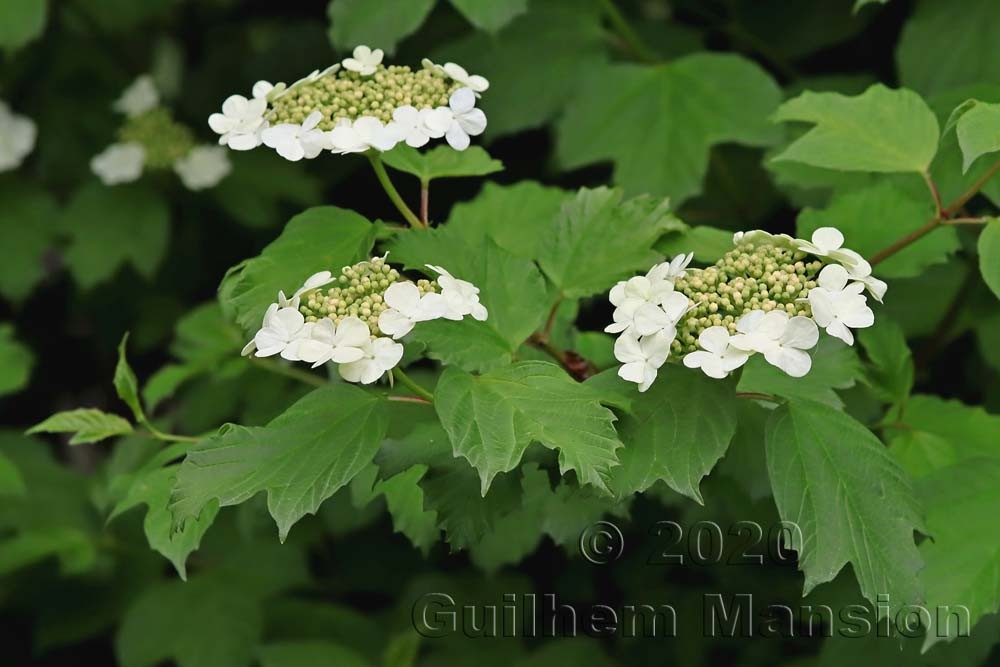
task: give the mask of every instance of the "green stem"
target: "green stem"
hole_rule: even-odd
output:
[[[413,393],[429,402],[433,402],[433,394],[418,384],[403,372],[402,369],[398,367],[392,370],[393,377],[399,380],[400,384],[412,391]]]
[[[298,380],[316,387],[326,386],[327,382],[324,379],[315,374],[293,367],[284,365],[267,358],[250,357],[251,363],[265,370],[294,379]]]
[[[392,202],[410,225],[414,228],[425,228],[426,226],[422,222],[405,203],[392,183],[386,171],[381,159],[380,154],[376,151],[368,151],[366,155],[380,183]]]
[[[644,43],[642,39],[629,23],[612,0],[601,0],[602,7],[614,30],[634,57],[645,62],[654,63],[659,61],[658,55]]]

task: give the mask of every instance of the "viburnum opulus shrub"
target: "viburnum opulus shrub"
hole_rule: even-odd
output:
[[[257,254],[228,269],[216,299],[178,319],[171,353],[174,360],[140,381],[126,357],[143,333],[138,326],[119,345],[113,387],[130,412],[128,418],[91,406],[57,412],[26,432],[70,434],[69,445],[119,442],[96,483],[68,479],[109,527],[139,516],[147,545],[169,560],[184,583],[171,580],[127,598],[129,608],[117,633],[117,658],[125,665],[416,664],[418,654],[448,661],[449,649],[418,648],[420,629],[398,626],[360,650],[365,624],[339,608],[340,635],[316,638],[300,627],[332,611],[296,593],[337,588],[313,571],[326,558],[354,576],[370,576],[364,529],[386,511],[393,528],[421,553],[399,568],[423,568],[430,553],[493,575],[532,558],[548,540],[577,566],[602,568],[623,557],[623,590],[644,590],[653,564],[721,563],[724,544],[764,545],[773,566],[794,563],[792,573],[720,577],[714,594],[759,593],[757,586],[805,601],[868,610],[870,630],[838,643],[833,619],[820,658],[832,663],[886,647],[927,664],[977,664],[996,638],[1000,420],[985,409],[944,397],[958,395],[996,405],[1000,227],[1000,53],[986,33],[1000,18],[992,4],[969,0],[953,16],[925,1],[906,22],[896,55],[903,85],[803,78],[797,73],[813,46],[787,57],[729,20],[724,33],[768,69],[745,56],[652,40],[658,26],[673,25],[654,1],[634,8],[647,24],[635,29],[612,2],[371,2],[390,15],[369,15],[368,4],[336,0],[330,6],[331,40],[349,56],[292,83],[215,76],[210,94],[221,103],[198,125],[174,108],[151,74],[133,80],[116,101],[105,100],[111,145],[86,160],[97,179],[67,204],[67,220],[93,215],[115,221],[90,242],[69,232],[66,264],[77,283],[89,290],[129,262],[143,275],[157,264],[168,218],[155,190],[216,199],[221,209],[253,228],[276,199],[315,200],[303,162],[320,172],[370,167],[391,220],[339,206],[347,188],[334,188],[331,204],[311,206],[294,215]],[[23,438],[0,457],[0,492],[18,500],[1,514],[0,573],[56,556],[63,576],[95,576],[108,539],[88,518],[64,524],[58,465],[25,447]],[[474,141],[552,126],[552,165],[589,184],[573,190],[499,176],[468,199],[441,203],[444,180],[489,177],[505,169]],[[0,105],[0,169],[19,170],[41,131],[11,100]],[[411,62],[396,45],[424,22],[451,11],[477,29]],[[0,345],[13,391],[25,383],[31,357],[4,324]],[[922,55],[938,35],[951,35],[961,67]],[[827,30],[882,10],[838,6]],[[119,251],[111,249],[138,222],[159,230]],[[396,600],[400,609],[434,586],[421,579]],[[0,275],[0,290],[24,298],[32,290]],[[704,556],[702,536],[717,529],[719,557]],[[525,589],[525,581],[491,580],[502,595]],[[42,217],[49,203],[16,201],[17,209]],[[684,520],[650,521],[652,504]],[[36,519],[30,507],[51,502],[59,510]],[[933,366],[944,351],[960,360],[945,370]],[[926,378],[947,376],[959,388],[940,389]],[[538,648],[571,662],[572,648]],[[142,639],[156,625],[180,629]],[[260,529],[265,508],[278,528]]]

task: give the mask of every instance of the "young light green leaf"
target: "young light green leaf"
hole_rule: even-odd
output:
[[[327,665],[341,667],[368,667],[370,663],[361,655],[354,650],[329,641],[311,640],[307,641],[292,641],[266,644],[257,649],[261,667],[318,667]]]
[[[5,0],[0,7],[0,49],[10,52],[17,50],[36,38],[43,32],[47,15],[47,0]]]
[[[533,181],[522,181],[505,187],[492,182],[487,182],[480,194],[470,202],[458,203],[451,210],[446,227],[472,243],[478,242],[483,236],[489,236],[501,247],[513,254],[528,259],[538,259],[538,246],[553,225],[563,203],[573,195],[561,189],[543,186]]]
[[[166,249],[169,232],[169,212],[163,198],[153,190],[139,184],[110,188],[98,183],[84,187],[76,192],[63,211],[64,225],[71,237],[71,243],[64,257],[75,279],[86,290],[111,278],[123,264],[129,263],[142,276],[149,280],[155,274]]]
[[[217,504],[209,503],[199,516],[185,522],[180,529],[174,530],[173,518],[168,507],[178,465],[140,472],[133,478],[124,497],[117,504],[109,517],[109,521],[142,503],[148,507],[143,523],[144,532],[151,548],[163,555],[173,564],[182,580],[187,580],[186,563],[188,556],[198,548],[204,534],[214,521],[218,510]]]
[[[424,185],[437,178],[481,176],[504,170],[502,162],[491,158],[483,148],[478,146],[471,146],[464,151],[456,151],[449,146],[440,145],[430,150],[423,152],[401,143],[392,150],[383,154],[382,159],[390,167],[416,176]]]
[[[496,474],[516,468],[526,448],[533,440],[559,452],[560,472],[574,470],[581,481],[607,491],[611,468],[619,462],[615,451],[622,445],[613,427],[615,415],[601,404],[604,400],[603,394],[591,387],[574,381],[558,367],[551,363],[529,361],[502,368],[480,376],[474,376],[454,368],[448,368],[439,381],[435,393],[435,408],[452,443],[455,455],[465,457],[479,472],[484,496]]]
[[[118,361],[115,369],[113,381],[118,397],[129,406],[136,421],[143,424],[146,420],[139,395],[138,381],[126,358],[126,347],[129,334],[126,331],[118,347]]]
[[[595,189],[581,189],[573,200],[567,202],[539,246],[539,265],[564,296],[573,298],[593,295],[607,290],[619,280],[631,277],[635,272],[648,270],[661,256],[651,247],[664,232],[684,228],[683,224],[669,212],[669,202],[648,197],[641,197],[622,202],[622,190],[602,187]]]
[[[730,142],[760,147],[775,142],[781,135],[767,120],[780,102],[781,92],[769,74],[751,61],[735,55],[702,53],[682,57],[668,64],[652,66],[616,65],[595,71],[582,86],[557,127],[557,157],[565,167],[574,168],[605,160],[615,162],[614,181],[631,193],[649,193],[673,198],[675,205],[700,192],[712,145]]]
[[[921,0],[905,24],[896,49],[896,56],[901,82],[925,95],[932,95],[970,84],[1000,80],[1000,59],[991,56],[995,47],[995,27],[1000,21],[1000,6],[992,0],[967,0],[958,5],[927,0]]]
[[[515,19],[496,35],[474,33],[434,51],[430,59],[439,63],[450,61],[459,63],[471,73],[486,76],[491,86],[482,100],[489,119],[487,136],[493,138],[546,124],[558,115],[570,102],[581,81],[597,75],[599,65],[605,61],[607,48],[599,3],[576,0],[533,0],[529,11]],[[484,7],[497,4],[496,0],[481,3]]]
[[[353,49],[356,45],[365,44],[373,48],[381,48],[390,54],[394,53],[397,44],[420,27],[435,4],[435,0],[387,0],[375,3],[368,0],[331,0],[328,7],[328,14],[330,21],[329,37],[335,48],[342,50]]]
[[[925,650],[941,640],[952,641],[962,627],[966,632],[985,615],[996,612],[1000,606],[1000,582],[996,575],[1000,562],[1000,534],[995,528],[1000,506],[1000,460],[993,458],[973,458],[939,471],[919,483],[918,489],[927,509],[927,527],[934,538],[921,544],[921,554],[927,563],[921,577],[925,583],[931,624],[927,629],[924,642]]]
[[[980,271],[984,280],[996,296],[1000,299],[1000,219],[996,219],[986,224],[980,235],[978,242],[979,263]]]
[[[892,615],[904,605],[922,603],[923,597],[918,575],[923,563],[914,543],[914,529],[923,532],[920,508],[907,477],[872,433],[845,413],[822,403],[795,398],[774,412],[768,422],[765,435],[767,462],[774,498],[782,520],[793,522],[802,532],[793,547],[799,553],[799,567],[805,574],[804,594],[808,594],[816,585],[833,580],[847,562],[851,564],[863,595],[874,604],[878,595],[888,595]]]
[[[897,323],[887,318],[881,318],[877,326],[859,331],[859,340],[867,353],[871,363],[866,372],[866,380],[878,398],[889,403],[900,404],[908,398],[913,387],[914,375],[914,363],[904,333]]]
[[[870,187],[857,189],[835,196],[827,208],[820,210],[807,208],[800,213],[797,222],[797,235],[801,238],[810,238],[813,232],[820,227],[834,226],[841,230],[848,241],[846,245],[867,258],[882,250],[906,234],[926,224],[935,214],[930,198],[916,199],[900,188],[888,182],[882,182]],[[954,227],[946,226],[910,245],[878,265],[876,272],[881,278],[900,278],[920,275],[929,266],[946,262],[961,246]]]
[[[528,0],[450,0],[452,5],[470,21],[476,28],[490,32],[495,32],[502,28],[519,15],[527,11],[528,7]]]
[[[417,660],[422,636],[413,630],[402,632],[391,638],[382,654],[382,667],[417,667]]]
[[[280,539],[284,541],[292,525],[307,514],[314,514],[322,502],[346,484],[372,460],[387,429],[383,399],[352,385],[340,384],[315,390],[298,401],[264,427],[246,428],[233,425],[224,426],[217,435],[203,441],[191,450],[178,471],[171,509],[177,525],[200,514],[209,503],[217,500],[220,507],[246,502],[260,491],[267,491],[268,509],[278,525]]]
[[[851,97],[835,93],[820,93],[806,92],[782,105],[773,116],[776,121],[793,121],[815,123],[814,127],[773,159],[799,162],[818,167],[851,171],[892,172],[924,172],[936,154],[939,132],[937,118],[920,96],[907,89],[894,90],[877,83],[860,95]]]
[[[25,387],[28,383],[34,362],[34,356],[29,348],[15,339],[13,325],[4,322],[0,327],[0,396],[16,392]]]
[[[1000,150],[1000,104],[977,103],[957,119],[956,131],[958,140],[963,156],[963,172],[967,171],[973,162],[980,156]]]
[[[337,271],[367,256],[374,240],[375,226],[355,212],[330,206],[309,209],[291,219],[280,236],[263,250],[259,256],[241,262],[228,271],[219,288],[219,298],[224,312],[247,333],[259,328],[266,307],[275,300],[280,289],[289,294],[300,286],[311,274],[323,270]]]
[[[483,370],[507,363],[518,348],[544,321],[553,300],[543,277],[535,264],[529,260],[511,255],[487,237],[468,242],[448,225],[418,234],[401,235],[390,247],[391,257],[409,268],[427,272],[424,264],[439,264],[458,278],[469,281],[479,287],[481,301],[490,314],[484,323],[468,317],[459,322],[441,320],[417,324],[411,336],[427,345],[429,356],[450,365],[458,365],[469,370]]]
[[[97,442],[110,437],[131,433],[133,429],[130,423],[117,415],[105,413],[96,409],[87,409],[82,408],[56,413],[27,431],[26,434],[43,433],[74,433],[68,444],[87,444]]]
[[[701,503],[700,483],[725,453],[737,428],[735,383],[710,379],[700,372],[682,368],[671,368],[648,391],[633,398],[630,412],[621,419],[617,430],[625,446],[619,454],[621,465],[612,469],[610,487],[620,497],[644,491],[660,479],[679,493]]]

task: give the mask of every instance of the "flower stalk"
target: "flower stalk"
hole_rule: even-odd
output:
[[[369,151],[365,153],[374,171],[379,182],[390,199],[412,228],[426,228],[427,224],[417,217],[415,213],[408,207],[392,183],[390,178],[385,168],[380,155],[377,151]]]

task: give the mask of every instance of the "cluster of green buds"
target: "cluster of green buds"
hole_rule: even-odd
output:
[[[132,143],[142,146],[145,151],[145,166],[150,169],[170,169],[177,161],[185,156],[195,145],[194,134],[189,127],[176,121],[169,110],[163,107],[155,107],[147,111],[128,118],[118,131],[118,140],[123,143]]]
[[[816,278],[824,263],[796,249],[761,243],[742,243],[728,252],[713,265],[702,269],[688,269],[687,274],[675,280],[675,289],[689,297],[692,307],[677,326],[677,336],[672,345],[672,353],[684,354],[698,350],[697,340],[702,331],[713,326],[723,326],[732,334],[736,334],[736,322],[745,314],[755,310],[769,311],[782,310],[793,316],[811,316],[810,306],[806,299],[810,290],[816,286]]]
[[[397,107],[409,105],[419,109],[430,109],[448,105],[450,95],[462,85],[449,78],[438,68],[426,66],[415,71],[404,65],[385,65],[378,64],[374,74],[368,76],[346,69],[341,69],[291,87],[272,101],[266,118],[272,125],[281,123],[300,124],[314,111],[319,111],[322,117],[317,127],[322,130],[332,130],[340,119],[352,121],[364,116],[374,117],[386,124],[392,120],[393,112]]]
[[[400,279],[400,273],[388,264],[384,258],[376,257],[344,268],[333,286],[314,289],[301,294],[299,309],[307,322],[317,322],[324,318],[329,318],[336,324],[346,317],[357,317],[368,325],[373,337],[383,336],[378,326],[379,315],[388,308],[384,296],[386,290]],[[436,281],[422,279],[414,281],[421,295],[440,291]]]

